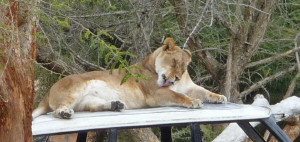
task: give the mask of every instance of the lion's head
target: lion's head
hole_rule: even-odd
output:
[[[175,83],[180,80],[183,74],[187,69],[188,64],[191,60],[191,54],[190,52],[186,50],[182,50],[180,47],[176,46],[174,41],[172,38],[168,38],[164,41],[164,45],[160,48],[162,48],[155,61],[155,68],[157,75],[158,73],[158,78],[157,82],[160,87],[167,87]]]

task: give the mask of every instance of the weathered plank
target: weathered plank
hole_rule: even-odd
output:
[[[88,130],[112,128],[133,127],[147,126],[160,125],[173,124],[205,122],[222,122],[226,121],[247,120],[256,120],[264,118],[268,118],[270,115],[270,109],[256,106],[227,103],[228,104],[205,104],[202,109],[190,109],[179,107],[165,107],[144,109],[126,110],[119,112],[76,112],[73,119],[66,120],[55,118],[50,114],[40,116],[35,119],[32,123],[32,131],[33,135],[39,135],[59,133],[82,131]]]

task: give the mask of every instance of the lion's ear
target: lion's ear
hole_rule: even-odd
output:
[[[191,56],[192,58],[192,55],[190,51],[186,49],[184,49],[184,52],[188,54],[190,58]]]
[[[191,61],[192,55],[190,51],[186,49],[183,49],[184,53],[186,53],[186,56],[188,56],[187,60],[187,64],[189,64]]]
[[[175,49],[175,41],[171,38],[166,38],[164,42],[163,51],[174,51]]]

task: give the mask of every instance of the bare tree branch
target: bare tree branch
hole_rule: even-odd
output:
[[[71,52],[74,56],[76,62],[80,64],[82,66],[83,66],[85,71],[91,71],[102,70],[102,71],[106,69],[102,67],[101,67],[89,62],[86,60],[82,58],[77,54],[75,54],[77,53],[70,48],[67,48],[67,50]]]
[[[300,69],[300,64],[298,52],[295,52],[296,59],[297,63],[298,72],[293,79],[290,84],[287,91],[286,92],[285,97],[284,95],[284,99],[290,97],[294,91],[294,90],[296,86],[296,81],[298,76],[299,78],[300,73],[299,75]],[[295,45],[294,49],[297,49],[298,45],[297,43],[298,43],[297,41],[300,34],[300,32],[298,33],[297,34],[294,40],[294,45]]]
[[[42,47],[38,49],[37,56],[37,63],[38,63],[48,70],[49,70],[56,73],[61,74],[65,76],[67,75],[81,73],[86,72],[81,67],[73,62],[74,63],[65,63],[63,60],[59,59],[59,57],[55,51],[50,53],[46,51],[49,49]]]
[[[270,13],[263,11],[253,6],[240,3],[234,3],[226,2],[222,0],[221,1],[221,2],[229,5],[236,5],[241,6],[248,7],[260,12],[265,14],[270,15]]]
[[[265,59],[263,59],[259,61],[248,63],[246,66],[246,68],[249,68],[263,64],[272,62],[276,60],[280,59],[288,55],[298,51],[300,50],[300,47],[296,48],[295,48],[286,52],[279,54],[276,55]]]
[[[289,97],[293,94],[296,84],[296,80],[298,76],[298,75],[299,74],[295,75],[290,84],[287,91],[286,92],[285,96],[283,98],[285,99]]]
[[[300,63],[299,59],[298,50],[295,54],[297,63],[298,71],[299,73],[300,71]],[[297,49],[298,45],[298,41],[297,43],[298,39],[299,35],[300,37],[300,32],[298,33],[297,34],[294,40],[294,45],[295,45],[294,49]]]
[[[185,6],[185,3],[181,0],[170,0],[170,2],[174,7],[176,14],[176,18],[180,28],[183,34],[186,38],[189,37],[188,40],[188,45],[192,52],[201,49],[205,49],[205,48],[198,36],[190,35],[191,32],[190,32],[186,26],[187,24],[188,26],[186,19],[187,14],[187,10]],[[215,82],[220,83],[220,75],[224,66],[213,57],[208,51],[205,50],[201,52],[196,52],[196,55],[201,63],[208,71],[213,77],[214,81],[217,81]]]
[[[234,28],[226,21],[218,14],[217,15],[216,19],[215,17],[216,21],[217,22],[223,25],[231,35],[237,34],[236,33],[236,32]]]
[[[198,27],[199,27],[205,12],[206,12],[206,10],[210,2],[211,1],[207,1],[204,8],[203,9],[203,10],[199,19],[196,25],[193,29],[192,31],[188,36],[183,46],[183,49],[185,49],[190,38],[190,37],[194,36],[193,35],[196,31],[197,29],[198,31]]]
[[[101,13],[89,15],[78,15],[70,16],[68,17],[75,18],[85,18],[96,17],[107,16],[116,15],[127,14],[131,14],[131,12],[129,11],[118,11],[114,12],[106,13]]]
[[[256,90],[262,86],[274,80],[275,79],[277,79],[289,73],[290,73],[294,72],[297,68],[295,64],[294,66],[288,69],[277,73],[262,80],[254,84],[247,89],[240,93],[240,96],[244,97],[245,96]]]

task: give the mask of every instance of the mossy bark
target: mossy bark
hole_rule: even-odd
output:
[[[32,117],[31,118],[34,94],[34,61],[36,54],[37,45],[35,41],[35,37],[37,30],[37,23],[36,8],[32,7],[32,5],[12,1],[10,2],[2,2],[0,9],[0,17],[1,25],[4,25],[4,29],[0,33],[1,40],[0,41],[0,48],[1,52],[0,61],[1,66],[0,71],[0,140],[7,142],[20,142],[24,141],[28,142],[33,141],[31,129],[31,125]],[[28,3],[34,2],[36,1],[29,1]]]

